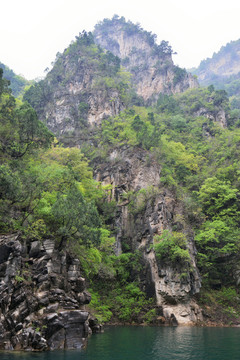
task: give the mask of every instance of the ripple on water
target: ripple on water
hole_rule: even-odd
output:
[[[86,350],[78,351],[58,351],[43,353],[24,353],[0,352],[0,360],[176,360],[240,360],[240,328],[206,328],[184,327],[127,327],[117,326],[115,327],[108,327],[103,334],[93,335],[89,340],[89,344]]]

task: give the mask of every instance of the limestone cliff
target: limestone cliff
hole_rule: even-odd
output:
[[[124,107],[123,94],[127,88],[123,85],[123,81],[124,74],[119,72],[119,59],[110,53],[104,53],[94,42],[92,35],[84,32],[61,54],[58,54],[52,70],[47,74],[46,78],[35,85],[27,91],[24,97],[36,110],[40,119],[45,122],[49,129],[57,136],[65,135],[76,138],[81,137],[86,128],[99,125],[104,118],[118,114]]]
[[[176,195],[160,185],[161,167],[153,158],[149,159],[149,155],[146,151],[139,149],[132,149],[126,146],[121,149],[115,149],[109,156],[110,164],[98,164],[95,173],[97,181],[112,185],[111,197],[118,202],[118,214],[115,220],[117,230],[116,241],[116,252],[121,253],[123,245],[128,245],[133,252],[137,250],[141,251],[147,265],[147,273],[142,278],[142,288],[151,296],[155,296],[157,305],[162,307],[163,315],[167,322],[181,324],[193,324],[202,319],[201,310],[192,297],[200,291],[201,281],[195,258],[196,252],[191,229],[180,220],[184,218],[184,211],[182,205],[176,199]],[[186,234],[188,241],[188,250],[191,257],[191,265],[184,276],[181,275],[183,270],[180,266],[172,265],[169,259],[168,264],[159,262],[152,247],[154,243],[154,235],[161,235],[164,229],[172,230],[174,226],[180,226],[182,231]],[[131,203],[128,197],[129,192],[136,195]]]
[[[59,252],[55,248],[55,240],[33,241],[27,244],[19,240],[17,235],[1,235],[0,240],[0,350],[24,350],[41,351],[51,349],[71,349],[83,347],[91,330],[89,326],[89,315],[84,306],[90,302],[91,296],[85,290],[85,279],[81,277],[79,261],[66,252]]]
[[[198,81],[190,74],[173,64],[172,55],[172,50],[167,41],[162,41],[161,45],[157,45],[154,35],[141,29],[139,25],[135,25],[129,21],[127,23],[124,18],[115,16],[112,20],[105,19],[95,27],[94,35],[97,43],[102,47],[110,51],[121,59],[121,63],[132,75],[132,79],[137,91],[138,95],[142,96],[145,100],[156,100],[159,93],[172,94],[182,92],[190,88],[198,87]]]
[[[61,137],[64,133],[65,137],[72,138],[76,145],[84,136],[86,138],[89,127],[99,126],[103,119],[116,115],[130,104],[143,104],[144,100],[148,104],[155,103],[160,93],[169,94],[180,93],[190,88],[198,87],[197,80],[185,70],[174,65],[172,59],[172,49],[164,40],[160,45],[156,44],[154,35],[142,30],[136,25],[117,18],[104,22],[96,27],[94,34],[83,32],[76,39],[62,54],[58,53],[56,60],[51,71],[47,74],[46,78],[33,86],[25,93],[24,97],[36,110],[40,118],[56,136]]]

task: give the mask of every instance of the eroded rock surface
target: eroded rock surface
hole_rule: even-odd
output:
[[[109,51],[120,58],[122,64],[132,75],[132,79],[138,94],[145,100],[157,100],[159,93],[172,94],[182,92],[190,88],[198,87],[198,83],[195,77],[185,71],[173,65],[172,52],[165,46],[162,51],[157,45],[153,34],[147,32],[142,30],[136,25],[126,22],[124,18],[118,18],[116,17],[109,21],[104,21],[96,26],[94,33],[96,41],[100,46]]]
[[[79,261],[67,253],[56,250],[54,241],[49,239],[41,241],[33,241],[27,245],[19,241],[17,235],[0,236],[0,349],[11,350],[26,350],[41,351],[51,349],[71,349],[83,347],[91,330],[89,326],[89,314],[85,309],[85,304],[90,303],[91,295],[85,291],[85,279],[81,277]]]
[[[122,246],[126,245],[133,251],[140,250],[145,260],[145,271],[141,278],[142,288],[151,296],[155,295],[158,306],[162,307],[165,321],[171,324],[192,324],[202,320],[201,310],[194,300],[194,295],[200,291],[201,281],[195,258],[196,252],[192,233],[185,223],[182,205],[176,199],[176,195],[162,187],[160,183],[161,173],[161,166],[143,150],[125,147],[113,151],[109,157],[110,163],[99,165],[96,171],[96,179],[112,186],[111,197],[119,202],[115,225],[117,229],[116,244],[116,254],[122,253]],[[188,241],[187,246],[191,259],[191,266],[182,276],[183,269],[179,266],[159,262],[152,247],[155,235],[161,235],[164,230],[172,230],[174,225],[178,227],[185,234]],[[132,202],[128,195],[135,194]]]

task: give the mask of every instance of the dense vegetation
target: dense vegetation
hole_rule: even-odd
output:
[[[170,189],[184,206],[184,216],[179,215],[178,224],[174,233],[165,233],[160,237],[155,237],[155,251],[158,259],[164,262],[181,265],[182,277],[191,266],[189,254],[186,245],[185,233],[189,227],[195,231],[195,239],[198,252],[197,259],[203,282],[202,293],[205,299],[207,293],[211,294],[212,301],[217,302],[223,289],[235,288],[236,284],[239,262],[240,235],[239,226],[239,213],[240,209],[239,194],[240,189],[239,176],[239,164],[240,138],[239,119],[235,111],[230,110],[229,103],[225,92],[211,87],[195,89],[173,96],[160,95],[158,102],[154,108],[139,107],[135,106],[123,112],[117,117],[104,121],[97,135],[99,145],[91,153],[92,159],[101,157],[108,162],[108,153],[112,148],[121,147],[127,144],[133,148],[140,147],[149,152],[149,161],[157,160],[162,166],[161,187]],[[148,190],[133,194],[129,194],[129,209],[134,213],[141,211],[144,204],[141,199],[146,202]],[[228,121],[228,128],[223,128],[217,121],[213,120],[220,108],[225,109]],[[237,295],[229,290],[229,294],[234,294],[230,303],[238,309]],[[199,108],[204,108],[211,117],[197,116]],[[225,306],[227,315],[233,316],[233,310],[228,314],[226,302],[222,301],[218,306],[218,311]]]
[[[149,188],[124,194],[121,200],[127,200],[130,213],[134,216],[144,210],[147,202],[164,189],[168,189],[182,206],[184,212],[179,215],[171,229],[155,237],[153,247],[157,260],[163,264],[167,263],[180,269],[182,280],[191,269],[191,261],[187,243],[189,231],[194,234],[197,251],[197,263],[203,280],[203,289],[199,300],[203,305],[210,301],[218,310],[223,308],[229,316],[237,317],[240,313],[237,294],[238,290],[240,235],[239,225],[240,199],[239,195],[240,189],[239,173],[240,165],[240,126],[239,111],[231,110],[226,90],[217,90],[212,86],[188,90],[184,93],[168,96],[160,93],[155,106],[146,107],[131,88],[130,75],[121,68],[119,59],[95,45],[93,35],[83,31],[63,54],[58,54],[53,68],[44,80],[37,83],[24,94],[24,104],[12,96],[7,83],[0,72],[0,113],[1,119],[0,142],[0,233],[19,232],[24,242],[53,236],[60,252],[64,247],[78,256],[92,295],[91,307],[101,321],[144,322],[153,322],[157,316],[153,298],[142,291],[140,278],[145,272],[143,254],[126,243],[123,247],[123,253],[117,257],[114,253],[114,217],[118,207],[115,201],[109,201],[110,186],[104,186],[94,180],[90,165],[94,166],[99,163],[118,163],[119,159],[110,159],[109,155],[113,150],[125,147],[146,152],[149,163],[154,161],[161,166],[161,181],[158,189]],[[91,91],[98,89],[107,93],[109,89],[117,90],[126,108],[118,116],[105,118],[100,126],[91,131],[91,143],[82,141],[81,148],[61,146],[37,116],[30,104],[42,115],[44,103],[52,98],[55,87],[64,88],[73,71],[91,67],[91,88],[84,92],[74,116],[75,124],[84,135],[88,135],[87,115]],[[154,37],[131,23],[117,18],[127,27],[127,31],[144,33],[150,44],[154,43]],[[218,122],[219,112],[226,114],[227,127]],[[180,81],[186,70],[176,69],[176,81]],[[161,43],[161,52],[172,53],[167,43]],[[108,30],[108,20],[100,24]]]
[[[135,281],[139,265],[135,255],[131,254],[116,257],[113,250],[114,240],[106,223],[113,215],[116,207],[114,202],[106,203],[109,187],[105,187],[93,180],[92,172],[86,159],[78,148],[62,148],[44,125],[38,120],[35,112],[28,103],[23,103],[14,99],[8,87],[8,81],[3,78],[0,71],[0,112],[1,120],[0,143],[0,157],[1,161],[0,172],[0,233],[18,232],[26,243],[35,239],[54,238],[60,251],[67,247],[69,251],[79,256],[83,272],[88,278],[90,285],[95,280],[107,282],[109,287],[105,287],[106,292],[112,288],[113,292],[103,307],[97,306],[96,294],[93,289],[93,305],[98,311],[97,315],[101,321],[111,320],[113,307],[120,321],[130,321],[136,319],[141,311],[147,322],[151,317],[145,315],[152,306]],[[134,268],[135,276],[130,276]],[[120,290],[126,286],[126,291]]]
[[[8,67],[2,63],[0,61],[0,68],[2,68],[4,72],[4,78],[10,81],[10,87],[12,91],[13,96],[16,97],[22,97],[25,90],[28,87],[34,82],[26,80],[23,76],[17,75]]]

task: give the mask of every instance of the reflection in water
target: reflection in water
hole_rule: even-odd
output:
[[[90,338],[88,346],[86,350],[78,351],[58,351],[43,353],[26,353],[0,352],[0,360],[184,360],[240,360],[240,341],[239,343],[240,332],[240,328],[219,328],[175,327],[120,327],[108,327],[103,334],[94,335]]]
[[[151,358],[155,360],[161,359],[164,360],[176,359],[181,360],[225,360],[229,359],[240,360],[240,347],[239,343],[240,329],[232,328],[218,328],[176,327],[174,328],[169,328],[168,331],[158,331],[158,336],[153,345],[154,356]]]

